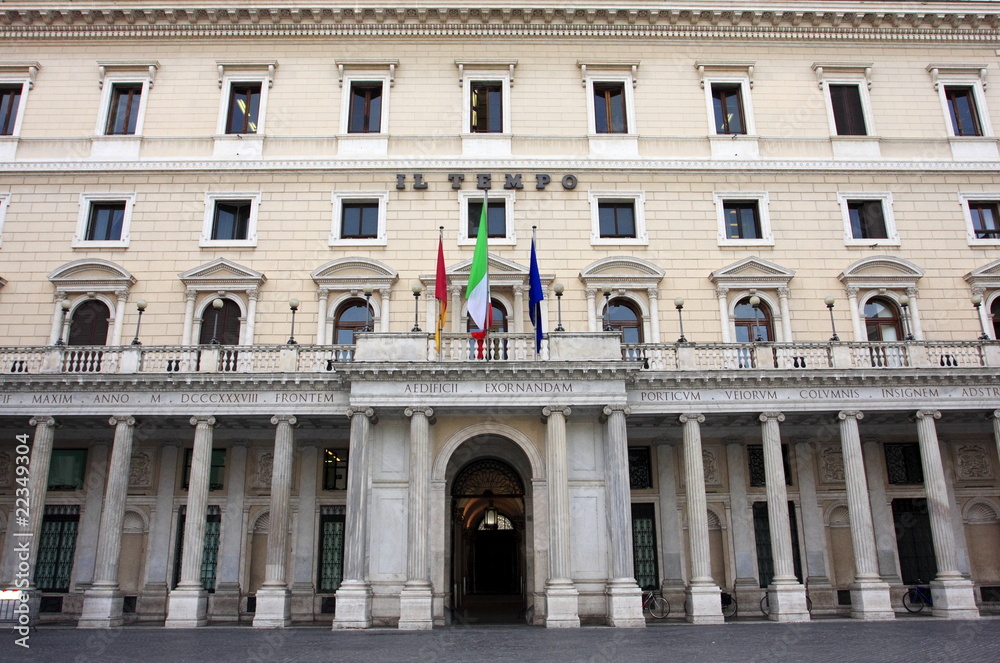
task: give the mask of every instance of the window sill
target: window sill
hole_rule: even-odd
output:
[[[774,246],[775,243],[773,237],[769,237],[758,239],[734,239],[719,237],[718,240],[718,246],[723,247],[737,247],[760,246]]]
[[[337,136],[338,155],[343,156],[386,156],[388,151],[388,138],[385,134],[373,133],[365,134],[342,134]]]
[[[953,160],[995,160],[1000,159],[1000,151],[998,151],[998,140],[994,137],[962,136],[949,136]]]
[[[328,242],[329,246],[387,246],[387,237],[363,238],[352,238],[344,239],[334,235],[331,235]]]
[[[118,135],[106,136],[102,135],[92,137],[90,157],[94,159],[125,160],[138,160],[142,141],[142,135]]]
[[[257,244],[257,237],[255,236],[246,240],[213,240],[202,237],[199,242],[199,246],[203,248],[255,248]]]
[[[879,138],[871,136],[831,136],[832,151],[834,159],[841,160],[866,159],[877,159],[881,158]]]
[[[739,134],[731,134],[719,135],[709,135],[709,139],[713,159],[722,160],[745,159],[759,159],[759,137],[755,135]]]
[[[264,135],[258,134],[221,134],[213,137],[214,141],[213,158],[219,158],[262,159]]]
[[[473,158],[494,158],[511,156],[511,135],[507,133],[470,133],[461,135],[462,141],[462,156]]]
[[[633,134],[590,134],[588,137],[590,157],[597,158],[639,158],[638,137]]]
[[[128,237],[122,240],[112,241],[92,241],[75,238],[70,246],[74,249],[96,250],[99,249],[124,249],[129,247],[129,242]]]
[[[845,246],[853,246],[869,248],[873,248],[887,246],[900,246],[902,241],[897,237],[891,238],[869,239],[861,239],[850,237],[845,237],[844,242]]]
[[[14,161],[19,140],[18,136],[0,136],[0,161]]]
[[[619,238],[602,237],[595,235],[591,235],[591,245],[598,246],[648,246],[649,242],[647,236],[643,235],[638,237],[630,238],[623,237]]]

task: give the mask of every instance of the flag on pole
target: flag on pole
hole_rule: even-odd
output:
[[[529,316],[535,330],[535,343],[536,353],[540,353],[542,340],[544,331],[541,310],[541,303],[544,297],[537,260],[535,238],[535,227],[533,230],[531,245],[529,275]]]
[[[468,302],[468,313],[485,338],[490,326],[491,301],[488,272],[488,220],[487,215],[488,201],[484,198],[473,258],[470,269],[469,278],[466,294]]]
[[[439,354],[441,350],[441,334],[445,324],[448,300],[446,268],[443,251],[443,225],[439,230],[439,248],[438,250],[434,296],[438,304],[438,316],[436,326],[435,337],[436,349]]]

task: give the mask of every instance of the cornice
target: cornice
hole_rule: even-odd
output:
[[[614,5],[580,2],[570,7],[527,2],[520,6],[484,7],[458,1],[430,6],[402,0],[393,7],[357,3],[350,7],[328,2],[301,3],[273,0],[265,6],[250,2],[211,3],[183,0],[171,2],[51,2],[23,0],[0,2],[0,35],[10,38],[104,38],[340,36],[370,36],[590,36],[704,38],[828,38],[888,41],[915,40],[995,40],[1000,26],[1000,9],[995,2],[815,2],[791,0],[779,3],[751,3],[745,9],[721,0],[685,3],[672,6],[625,0]]]

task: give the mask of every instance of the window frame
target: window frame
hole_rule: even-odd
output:
[[[1000,193],[989,194],[971,193],[959,193],[959,199],[961,204],[966,225],[968,245],[973,246],[995,246],[1000,245],[1000,233],[996,237],[978,238],[972,216],[972,212],[971,208],[972,204],[988,204],[995,205],[1000,209]],[[0,229],[2,229],[2,216],[0,216]]]
[[[331,197],[333,218],[328,242],[328,246],[385,246],[387,242],[386,230],[387,206],[389,195],[388,191],[373,191],[369,192],[332,192]],[[375,202],[378,206],[378,226],[376,236],[372,238],[346,238],[342,236],[342,216],[345,203],[363,203],[366,202]]]
[[[975,74],[954,73],[947,75],[941,75],[936,82],[936,86],[943,114],[943,118],[949,138],[956,138],[962,140],[978,140],[993,137],[994,134],[986,99],[983,82],[977,70]],[[976,107],[977,118],[981,133],[977,135],[965,135],[956,133],[947,96],[947,88],[968,87],[972,89],[972,97]]]
[[[204,215],[202,232],[199,242],[199,247],[213,247],[252,248],[257,246],[257,227],[259,210],[262,194],[258,192],[207,192],[205,196]],[[215,215],[216,203],[230,201],[245,201],[250,200],[251,206],[251,211],[247,229],[247,238],[243,240],[221,240],[212,238],[212,234]]]
[[[636,125],[634,95],[634,79],[631,73],[602,72],[598,74],[589,74],[585,76],[587,102],[588,134],[593,137],[636,136]],[[596,110],[594,94],[594,86],[604,84],[622,84],[624,93],[626,132],[598,132],[596,128]]]
[[[645,220],[645,193],[641,191],[588,191],[588,197],[590,206],[592,226],[591,233],[591,245],[640,245],[644,246],[649,244]],[[621,203],[624,202],[632,203],[634,213],[635,237],[605,237],[600,234],[600,205],[604,203]]]
[[[824,100],[826,107],[831,137],[835,138],[858,139],[872,138],[877,135],[875,127],[870,95],[868,84],[863,75],[855,76],[833,76],[825,75],[824,80]],[[859,92],[862,116],[865,127],[865,134],[839,134],[837,127],[835,110],[833,104],[831,86],[856,86]]]
[[[354,137],[384,137],[388,132],[388,114],[390,98],[391,81],[389,74],[368,74],[361,72],[350,74],[345,73],[343,77],[343,89],[341,107],[340,133]],[[378,131],[350,132],[350,115],[354,84],[377,83],[381,84],[381,107]]]
[[[495,202],[499,199],[503,199],[505,206],[505,227],[506,233],[504,237],[488,238],[488,246],[511,246],[516,245],[516,235],[514,225],[514,205],[516,197],[514,191],[489,192],[487,197],[485,191],[478,190],[460,191],[458,195],[459,211],[459,228],[457,244],[461,246],[475,245],[477,237],[468,235],[469,222],[468,207],[470,201],[476,201],[488,198],[490,202]]]
[[[512,135],[510,105],[511,72],[506,69],[478,68],[473,71],[464,71],[462,79],[462,135],[475,137],[508,136]],[[493,82],[498,81],[501,85],[501,122],[502,126],[500,132],[476,132],[471,130],[471,96],[473,84]]]
[[[151,82],[150,78],[133,75],[107,73],[103,81],[100,110],[95,131],[95,135],[116,139],[126,139],[143,136],[144,121]],[[111,105],[114,99],[114,88],[123,85],[141,85],[139,105],[136,111],[136,125],[135,132],[130,134],[109,133],[107,129],[112,113]]]
[[[46,479],[46,490],[49,492],[67,492],[82,491],[87,487],[87,483],[90,458],[89,449],[84,447],[72,447],[70,448],[56,448],[52,450],[52,457],[63,454],[69,453],[82,458],[82,472],[77,483],[72,487],[68,487],[58,484],[54,486],[50,484],[52,477],[52,470],[54,466],[51,457],[48,473]]]
[[[31,86],[28,78],[16,76],[10,77],[0,74],[0,87],[16,88],[19,84],[20,90],[17,110],[13,114],[13,122],[11,126],[11,133],[7,134],[0,134],[0,139],[9,139],[19,137],[24,115],[27,96]]]
[[[837,198],[841,208],[845,246],[899,246],[901,242],[894,219],[893,206],[893,195],[889,192],[838,192]],[[879,200],[882,204],[883,219],[886,227],[887,238],[854,238],[850,215],[850,203],[871,202]]]
[[[752,86],[748,75],[710,75],[706,74],[703,80],[708,117],[709,135],[714,136],[751,136],[756,135],[756,128],[753,113],[751,97],[750,93]],[[743,132],[737,133],[721,133],[716,130],[716,120],[714,106],[714,89],[715,85],[738,85],[743,119]]]
[[[136,193],[101,192],[103,193],[82,193],[79,198],[80,202],[76,230],[70,245],[74,248],[98,249],[103,248],[128,248],[130,243],[130,227],[134,205],[136,200]],[[90,240],[86,239],[88,232],[91,211],[94,204],[107,203],[122,203],[123,201],[125,205],[121,236],[118,240]]]
[[[223,75],[220,82],[222,93],[220,97],[220,106],[216,132],[219,136],[263,136],[266,128],[265,124],[268,93],[270,86],[270,78],[267,73],[249,72],[235,72]],[[257,128],[255,132],[247,133],[229,133],[228,129],[230,104],[233,92],[233,86],[241,84],[253,85],[259,84],[261,89],[258,107]]]
[[[320,487],[322,491],[331,492],[341,492],[347,490],[347,484],[349,468],[349,449],[346,447],[324,447],[322,460],[320,464],[321,468]],[[336,487],[336,478],[337,470],[341,467],[341,463],[344,471],[344,487],[340,488]],[[328,475],[328,465],[331,466],[332,472],[334,476],[333,487],[328,487],[327,481]],[[327,456],[334,456],[333,462],[328,462]],[[339,457],[342,453],[343,458]]]
[[[765,192],[713,192],[713,197],[716,207],[718,230],[717,238],[719,246],[774,246],[774,239],[771,227],[769,211],[769,194]],[[758,219],[760,226],[761,237],[753,239],[732,238],[728,237],[725,210],[726,204],[740,201],[755,201],[757,205]]]
[[[0,194],[0,247],[2,247],[3,241],[3,234],[7,211],[10,200],[10,194],[5,192]]]

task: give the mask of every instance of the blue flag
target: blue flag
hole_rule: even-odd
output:
[[[531,249],[529,273],[529,313],[530,319],[535,329],[535,341],[536,353],[540,352],[543,335],[543,323],[541,309],[541,303],[544,297],[538,265],[535,247],[535,241],[533,236],[531,245]]]

